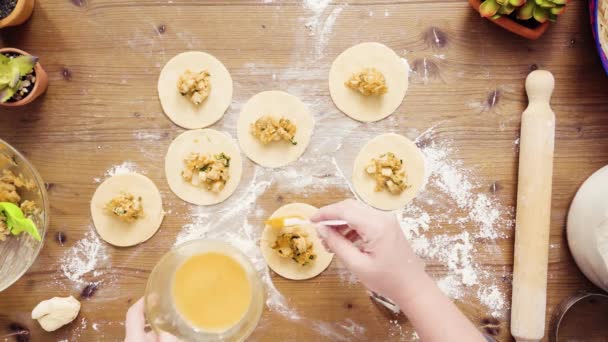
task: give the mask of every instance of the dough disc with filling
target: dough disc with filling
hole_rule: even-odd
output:
[[[194,129],[208,127],[220,119],[231,104],[233,92],[233,83],[229,72],[226,68],[216,57],[203,52],[191,51],[179,54],[168,61],[161,71],[158,82],[158,91],[160,102],[165,113],[175,124],[188,129]],[[178,79],[188,69],[195,73],[206,69],[210,74],[211,91],[207,99],[199,105],[195,105],[186,97],[181,95],[177,88]]]
[[[332,100],[339,109],[347,115],[356,120],[364,122],[371,122],[383,119],[393,113],[401,104],[408,88],[408,77],[409,71],[407,66],[393,50],[382,44],[370,42],[356,45],[346,50],[337,57],[331,67],[329,77],[329,87]],[[352,75],[365,68],[374,68],[381,72],[385,78],[388,92],[378,96],[365,96],[356,91],[345,86],[345,82],[350,79]]]
[[[297,97],[281,91],[266,91],[254,95],[244,106],[240,114],[237,125],[237,137],[242,150],[250,159],[261,166],[274,168],[284,166],[298,159],[304,152],[310,141],[314,125],[314,120],[307,106]],[[284,117],[295,123],[297,130],[293,140],[297,142],[297,146],[283,140],[272,142],[265,145],[252,135],[250,127],[256,120],[265,115],[271,115],[278,119]]]
[[[295,280],[301,280],[313,278],[323,272],[329,265],[333,258],[333,254],[328,252],[323,246],[321,241],[317,234],[316,229],[313,225],[307,225],[300,228],[307,233],[313,244],[313,249],[317,256],[315,260],[307,265],[301,266],[290,258],[282,258],[271,246],[276,240],[277,236],[281,234],[282,230],[266,226],[262,234],[260,245],[262,253],[269,267],[276,273],[285,278]],[[309,218],[313,216],[318,209],[308,204],[296,203],[292,203],[281,207],[272,214],[271,218],[290,216],[297,216],[305,218]]]
[[[91,201],[91,213],[94,225],[101,238],[110,244],[121,247],[133,246],[149,239],[157,232],[162,222],[164,214],[160,192],[154,183],[147,177],[137,173],[127,173],[116,175],[104,181],[96,190]],[[122,192],[130,193],[137,197],[141,197],[144,216],[131,223],[125,222],[105,210],[105,205]]]
[[[242,175],[242,160],[239,149],[236,143],[229,134],[211,129],[203,129],[201,130],[193,130],[184,132],[174,139],[169,148],[165,158],[165,172],[168,183],[172,191],[183,200],[190,203],[198,205],[211,205],[219,203],[225,200],[232,195],[237,188]],[[182,171],[185,166],[184,161],[191,152],[202,154],[206,154],[215,155],[223,152],[232,159],[230,161],[229,171],[230,177],[225,186],[218,194],[199,186],[195,186],[185,181],[182,176]]]
[[[425,176],[425,171],[424,158],[421,152],[413,142],[406,138],[400,135],[392,133],[386,133],[378,136],[370,140],[361,150],[354,161],[353,174],[353,185],[356,191],[361,198],[370,205],[376,208],[384,210],[394,210],[402,207],[411,201],[419,192],[424,182]],[[395,156],[403,161],[403,166],[406,176],[406,182],[410,187],[406,189],[398,195],[393,195],[387,190],[375,191],[375,180],[373,176],[368,174],[365,169],[373,158],[378,158],[382,153],[393,152]]]

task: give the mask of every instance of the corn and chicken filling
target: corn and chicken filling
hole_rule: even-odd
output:
[[[307,234],[294,232],[288,232],[280,235],[271,247],[282,257],[291,259],[303,267],[313,261],[317,257],[313,250],[313,245],[311,241],[307,239]]]
[[[184,180],[195,186],[200,186],[211,192],[218,193],[223,190],[230,177],[229,170],[231,157],[222,152],[213,156],[204,154],[192,153],[184,160],[185,168],[182,172],[182,176]]]
[[[251,133],[261,142],[266,145],[272,142],[284,140],[289,142],[294,145],[298,145],[294,138],[298,128],[289,119],[282,117],[279,119],[269,115],[259,117],[251,126]]]
[[[403,161],[399,159],[393,153],[389,152],[379,156],[378,158],[373,158],[372,160],[367,166],[365,170],[370,176],[374,177],[376,184],[375,191],[380,191],[387,189],[391,194],[398,195],[410,186],[406,182],[406,175],[403,169]]]
[[[136,196],[130,193],[125,192],[121,192],[118,196],[115,197],[107,203],[105,208],[107,212],[112,214],[124,222],[131,223],[144,216],[144,213],[142,203],[142,199],[140,196],[136,197]]]
[[[0,178],[0,202],[10,202],[19,205],[25,216],[29,217],[37,213],[38,209],[34,202],[29,200],[23,200],[18,190],[26,190],[30,191],[35,189],[35,183],[30,180],[25,180],[21,174],[16,175],[11,171],[7,169],[3,169]],[[0,213],[0,241],[4,241],[10,233],[10,231],[6,223],[6,217]]]
[[[388,92],[385,77],[381,72],[374,68],[365,68],[360,71],[352,75],[350,79],[345,82],[345,86],[356,91],[365,96],[377,96],[382,95]]]
[[[187,69],[179,78],[177,84],[178,90],[182,96],[186,96],[194,105],[199,105],[208,98],[211,90],[210,73],[205,70],[198,72],[193,72]]]

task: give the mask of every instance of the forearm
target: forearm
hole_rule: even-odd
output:
[[[431,278],[424,271],[418,276],[416,276],[414,281],[411,277],[408,281],[412,286],[405,290],[394,299],[403,311],[413,325],[418,335],[422,341],[486,341],[481,334],[448,297],[444,295]]]

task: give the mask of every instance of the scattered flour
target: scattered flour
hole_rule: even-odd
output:
[[[482,260],[476,260],[479,245],[475,241],[483,241],[484,246],[493,246],[491,242],[498,239],[506,238],[513,225],[513,208],[507,208],[500,204],[497,199],[486,193],[488,188],[483,186],[471,170],[465,168],[461,161],[454,160],[450,157],[455,151],[452,144],[432,142],[422,148],[427,169],[426,182],[423,194],[397,214],[405,235],[411,243],[413,250],[428,262],[437,262],[447,267],[449,273],[437,280],[437,284],[444,293],[453,299],[465,299],[466,294],[476,294],[481,304],[486,306],[496,317],[504,315],[506,307],[503,294],[490,275],[482,270]],[[427,139],[427,135],[432,135],[433,130],[429,130],[417,139],[418,143]]]
[[[337,18],[343,10],[342,6],[334,9],[325,21],[320,31],[319,38],[315,46],[315,55],[318,59],[321,57],[326,47],[331,36],[332,31]]]
[[[95,278],[103,274],[96,269],[100,266],[105,266],[110,262],[106,247],[90,226],[88,231],[83,238],[74,244],[64,255],[60,260],[60,268],[65,277],[77,284],[83,284],[91,282],[86,280],[84,276],[89,276]]]
[[[492,285],[485,288],[479,288],[477,295],[480,299],[482,304],[491,309],[492,310],[491,315],[496,318],[501,318],[503,315],[502,310],[506,305],[506,301],[505,296],[496,285]]]
[[[94,183],[101,183],[104,179],[109,178],[118,174],[123,174],[137,171],[137,165],[130,161],[124,161],[123,163],[114,165],[112,166],[105,172],[103,177],[98,177],[94,178]]]
[[[332,1],[326,0],[305,0],[303,3],[303,7],[312,13],[306,20],[304,25],[308,30],[310,36],[316,36],[314,50],[315,54],[314,55],[315,59],[321,58],[331,36],[336,20],[343,10],[348,5],[344,3],[335,8],[327,16],[325,13]]]

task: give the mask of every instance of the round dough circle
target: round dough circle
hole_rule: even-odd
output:
[[[161,71],[158,82],[158,92],[161,105],[165,113],[175,124],[188,129],[194,129],[207,127],[218,121],[224,114],[231,104],[233,92],[233,82],[230,74],[226,67],[215,57],[204,52],[192,51],[179,54],[168,61]],[[197,106],[192,103],[177,90],[177,83],[180,76],[188,69],[194,72],[206,70],[211,74],[211,91],[209,96],[204,102]]]
[[[276,273],[285,278],[295,280],[301,280],[313,278],[323,272],[330,264],[334,255],[326,250],[317,234],[315,226],[313,224],[299,227],[307,233],[313,244],[313,248],[317,255],[315,262],[305,266],[301,266],[291,259],[281,257],[271,246],[279,235],[283,230],[266,226],[263,231],[260,243],[260,247],[263,255],[269,267]],[[299,216],[305,218],[309,218],[313,216],[318,209],[311,205],[300,203],[292,203],[281,207],[274,212],[270,218],[290,216]]]
[[[225,200],[233,194],[237,188],[242,175],[242,160],[239,149],[236,143],[229,134],[211,129],[190,130],[181,134],[174,139],[168,149],[165,159],[165,172],[168,183],[172,191],[183,200],[190,203],[198,205],[211,205],[219,203]],[[223,152],[231,158],[229,170],[230,176],[223,190],[218,193],[211,192],[201,187],[195,186],[185,181],[182,176],[182,171],[184,167],[184,161],[191,152],[198,153],[215,155]]]
[[[162,199],[159,191],[155,184],[147,177],[137,173],[127,173],[123,174],[118,174],[104,181],[96,190],[91,201],[91,213],[94,225],[97,232],[103,240],[113,245],[121,247],[132,246],[144,242],[150,238],[156,233],[160,226],[164,217],[164,212],[162,206]],[[141,196],[144,216],[132,223],[125,222],[112,215],[107,213],[104,209],[107,203],[120,194],[122,192],[130,193],[137,197]]]
[[[314,120],[308,108],[299,98],[282,91],[266,91],[254,95],[244,106],[237,121],[237,137],[242,150],[250,159],[261,166],[273,168],[284,166],[298,159],[304,152],[309,144],[314,126]],[[290,120],[296,125],[297,129],[294,139],[298,145],[293,145],[286,141],[272,142],[266,145],[263,144],[251,134],[250,125],[264,115],[272,115],[278,118],[284,117]]]
[[[424,158],[421,152],[413,142],[403,136],[392,133],[386,133],[378,136],[370,140],[361,150],[354,161],[353,174],[353,185],[356,191],[361,198],[370,205],[378,209],[385,210],[394,210],[402,207],[411,201],[418,193],[423,185],[425,174]],[[385,190],[379,191],[375,191],[375,179],[365,171],[366,167],[373,158],[376,158],[387,152],[391,152],[395,154],[397,158],[402,159],[408,183],[411,186],[398,195],[394,195]]]
[[[344,51],[334,61],[329,72],[329,87],[332,100],[339,109],[347,115],[356,120],[364,122],[371,122],[383,119],[393,113],[401,104],[408,88],[408,79],[409,71],[407,66],[393,50],[380,43],[369,42],[356,45]],[[354,74],[365,68],[373,68],[381,72],[385,78],[388,92],[379,96],[365,96],[356,91],[345,86],[344,83]]]

